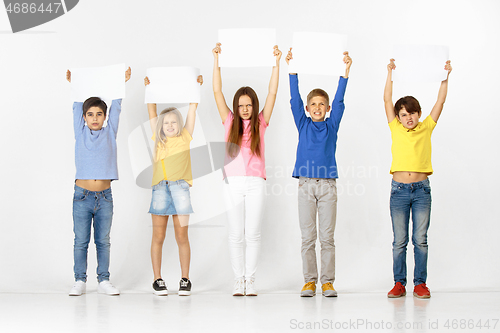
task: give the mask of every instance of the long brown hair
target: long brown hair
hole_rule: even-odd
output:
[[[227,147],[227,152],[230,157],[236,157],[241,147],[243,132],[243,122],[239,112],[239,100],[241,96],[247,96],[251,99],[252,105],[252,114],[250,120],[250,129],[251,151],[253,155],[261,156],[260,145],[259,109],[259,101],[256,93],[251,87],[245,86],[247,87],[241,87],[235,94],[233,100],[233,111],[234,119],[230,130],[226,147]]]

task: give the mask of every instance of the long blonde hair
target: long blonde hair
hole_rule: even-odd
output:
[[[166,145],[168,138],[165,134],[163,130],[163,122],[166,115],[172,113],[176,115],[178,127],[179,129],[177,134],[176,132],[176,136],[180,136],[184,127],[184,123],[181,114],[177,108],[173,107],[170,107],[163,110],[157,118],[157,122],[155,130],[155,162],[161,160],[165,158],[167,153]]]

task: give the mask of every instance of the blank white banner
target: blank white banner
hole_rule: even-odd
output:
[[[145,103],[200,103],[201,88],[200,85],[197,81],[197,77],[201,74],[199,68],[189,67],[157,67],[147,69],[147,75],[151,83],[146,87],[145,96]]]
[[[345,74],[345,65],[343,62],[343,54],[346,50],[347,42],[347,36],[338,34],[328,33],[300,32],[294,32],[293,37],[292,50],[293,58],[290,62],[289,69],[289,73],[294,73],[341,76]],[[288,50],[284,50],[285,57]]]
[[[436,45],[396,45],[394,48],[393,57],[395,60],[396,68],[393,72],[392,79],[399,82],[439,82],[445,80],[447,76],[447,72],[444,68],[447,60],[449,60],[449,47]]]
[[[221,44],[221,53],[219,56],[219,67],[262,67],[275,66],[276,62],[273,52],[273,48],[276,43],[276,29],[221,29],[218,33],[218,40]]]
[[[74,68],[70,69],[71,73],[71,96],[73,101],[79,102],[83,102],[90,97],[99,97],[104,100],[111,100],[125,97],[125,64],[117,64],[109,66],[86,68]]]

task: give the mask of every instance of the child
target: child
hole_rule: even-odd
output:
[[[445,68],[448,72],[447,79],[442,82],[439,90],[437,102],[423,122],[419,122],[421,114],[421,109],[418,101],[413,96],[407,96],[399,99],[394,106],[392,99],[392,72],[396,67],[392,58],[387,66],[388,72],[384,93],[385,109],[392,137],[392,154],[393,158],[390,172],[393,176],[390,201],[391,218],[394,236],[393,247],[393,270],[395,286],[388,294],[389,299],[406,296],[406,249],[408,241],[408,234],[410,210],[413,222],[412,241],[414,248],[414,258],[415,262],[414,275],[414,296],[420,298],[430,298],[430,292],[426,285],[428,249],[427,240],[427,231],[429,227],[431,206],[431,190],[428,176],[433,173],[431,162],[431,134],[441,114],[446,98],[448,86],[448,77],[452,69],[450,61],[446,62]]]
[[[306,111],[310,114],[310,118],[306,117],[302,100],[299,93],[297,74],[290,73],[289,77],[290,81],[291,107],[296,126],[299,132],[299,138],[296,163],[293,173],[293,178],[299,178],[298,204],[302,243],[301,249],[305,284],[301,291],[301,297],[311,297],[315,295],[318,275],[315,246],[318,232],[316,225],[316,214],[318,214],[319,237],[321,245],[321,272],[322,294],[326,297],[336,297],[337,293],[333,287],[333,283],[335,279],[335,256],[334,233],[336,221],[337,192],[336,187],[337,169],[335,157],[337,134],[342,116],[345,108],[343,100],[352,60],[349,56],[345,51],[343,60],[346,65],[345,76],[340,78],[336,94],[332,104],[333,110],[330,117],[325,118],[326,113],[330,112],[329,97],[323,89],[315,89],[308,93]],[[291,47],[286,57],[287,65],[292,58]]]
[[[90,239],[92,222],[94,227],[94,241],[96,245],[97,259],[97,266],[98,292],[109,295],[119,295],[120,291],[109,282],[110,234],[113,211],[113,202],[111,188],[111,180],[118,180],[116,138],[121,107],[121,99],[113,100],[110,108],[107,127],[102,127],[106,116],[107,107],[104,101],[97,97],[90,97],[83,103],[75,101],[73,108],[75,139],[75,152],[76,172],[73,203],[74,241],[74,269],[75,283],[69,293],[70,296],[80,296],[86,292],[87,251]],[[130,80],[131,72],[130,66],[125,73],[125,81]],[[66,76],[67,80],[71,83],[71,73],[68,69]]]
[[[154,276],[153,289],[157,296],[168,295],[167,285],[161,276],[162,247],[165,239],[168,217],[172,216],[176,240],[179,250],[179,256],[182,276],[179,285],[179,296],[189,296],[191,292],[191,281],[189,280],[190,248],[188,237],[188,230],[189,214],[193,213],[190,200],[189,188],[192,184],[191,162],[190,155],[190,144],[195,123],[197,103],[190,103],[185,125],[179,111],[173,107],[165,109],[157,116],[156,104],[147,103],[148,110],[155,148],[153,160],[152,198],[149,212],[152,217],[153,231],[151,247],[151,256]],[[151,83],[147,77],[143,80],[146,86]],[[203,79],[201,75],[197,79],[198,83],[203,84]]]
[[[273,68],[269,86],[268,95],[263,109],[259,113],[259,102],[255,91],[249,87],[242,87],[234,95],[232,112],[227,105],[222,90],[221,74],[218,59],[222,46],[218,42],[213,50],[214,60],[213,83],[214,96],[221,119],[225,129],[226,153],[224,172],[227,184],[225,191],[226,202],[228,209],[227,213],[229,222],[229,247],[231,263],[235,276],[233,296],[257,296],[254,282],[260,248],[260,235],[262,215],[265,196],[265,154],[264,135],[272,114],[276,98],[279,78],[279,63],[282,53],[275,45],[272,52],[276,58],[276,64]],[[246,254],[242,249],[246,240]]]

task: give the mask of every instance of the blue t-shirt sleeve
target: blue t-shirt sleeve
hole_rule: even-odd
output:
[[[113,100],[111,105],[109,109],[108,126],[113,130],[115,137],[116,138],[119,122],[119,118],[121,111],[121,105],[122,99],[116,99],[114,100]]]
[[[290,101],[292,112],[294,119],[296,125],[299,130],[306,119],[303,102],[300,96],[298,84],[298,75],[293,75],[289,74],[290,89],[291,99]]]
[[[330,117],[331,117],[335,127],[338,130],[345,108],[344,101],[344,97],[347,83],[348,79],[340,77],[335,97],[332,103],[332,108]]]
[[[83,116],[83,103],[81,102],[74,102],[73,107],[74,128],[75,140],[79,134],[81,134],[82,131],[85,125],[85,122]]]

